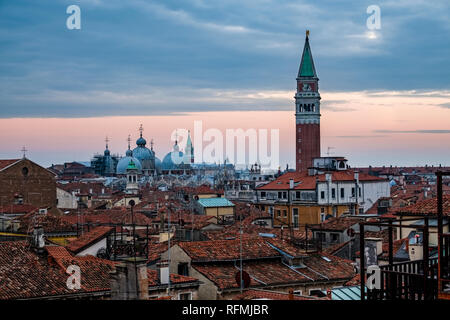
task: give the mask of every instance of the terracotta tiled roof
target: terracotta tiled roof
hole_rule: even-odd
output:
[[[361,278],[359,273],[357,273],[353,278],[344,284],[346,286],[353,286],[360,285],[361,281],[360,280]]]
[[[333,217],[326,220],[322,223],[318,225],[312,226],[311,227],[312,230],[317,230],[317,229],[333,231],[344,231],[351,227],[352,226],[359,223],[361,221],[359,218],[353,217]]]
[[[171,284],[191,283],[195,283],[200,281],[197,279],[192,277],[175,274],[171,274],[170,276],[170,280]],[[148,269],[148,278],[149,286],[155,286],[160,285],[159,283],[157,271],[155,270]]]
[[[14,163],[19,161],[21,159],[7,159],[3,160],[0,160],[0,171]]]
[[[294,179],[294,186],[293,190],[312,190],[316,188],[316,181],[322,182],[326,181],[326,174],[321,174],[310,176],[306,173],[292,172],[287,172],[275,180],[257,188],[259,190],[289,190],[290,179]],[[331,172],[333,181],[354,181],[354,172],[351,170],[346,170],[344,171],[335,171]],[[386,181],[386,179],[366,174],[367,173],[359,173],[359,181]]]
[[[148,262],[153,262],[158,260],[161,258],[161,254],[167,251],[168,249],[168,242],[155,242],[149,241],[148,260]],[[171,238],[171,248],[179,242]]]
[[[66,248],[73,253],[77,253],[81,251],[90,245],[94,244],[103,238],[114,229],[112,227],[104,226],[98,226],[85,233],[76,239],[72,240],[66,247]]]
[[[351,261],[328,255],[313,254],[306,258],[302,262],[306,267],[299,268],[290,267],[279,260],[243,262],[243,268],[249,275],[251,279],[250,287],[284,285],[298,283],[307,283],[319,281],[336,281],[340,280],[349,281],[355,274]],[[226,289],[239,288],[235,280],[235,276],[239,268],[232,263],[218,263],[196,263],[192,265],[195,269],[217,285],[222,290]],[[324,260],[324,256],[330,261]]]
[[[430,199],[422,200],[412,205],[400,208],[397,208],[394,212],[395,214],[408,215],[437,215],[437,198],[432,198]],[[450,215],[450,195],[443,195],[443,213],[446,217]]]
[[[37,223],[41,225],[44,229],[44,233],[59,232],[68,232],[76,230],[75,226],[68,223],[60,216],[55,216],[49,213],[45,214],[41,214],[35,211],[34,211],[17,218],[20,223],[19,231],[26,232]]]
[[[73,257],[64,247],[58,246],[47,246],[46,248],[49,255],[57,265],[61,267],[63,272],[71,265],[75,265],[79,266],[82,277],[81,285],[82,289],[87,292],[104,291],[110,291],[110,278],[109,273],[114,270],[114,267],[117,262],[97,258],[93,256]]]
[[[351,240],[344,242],[335,244],[328,247],[324,249],[323,248],[323,252],[328,254],[333,255],[341,249],[348,245],[351,241]]]
[[[98,292],[110,293],[110,274],[119,262],[115,262],[98,258],[91,256],[75,257],[65,248],[61,246],[45,246],[45,253],[37,254],[31,249],[29,243],[25,241],[17,241],[15,242],[0,242],[0,299],[16,299],[39,298]],[[67,288],[67,280],[69,276],[66,271],[70,264],[80,267],[81,275],[81,290],[71,290]],[[177,284],[186,283],[191,283],[198,286],[198,280],[194,278],[175,274],[171,274],[171,283]],[[157,271],[148,269],[148,277],[149,287],[158,285]]]
[[[31,250],[28,242],[22,241],[15,242],[0,242],[0,299],[21,299],[76,294],[97,291],[109,291],[109,272],[112,270],[114,263],[110,261],[96,258],[91,256],[85,257],[72,257],[68,251],[62,247],[50,246],[46,247],[48,255],[42,254],[37,254]],[[75,264],[80,267],[82,274],[81,289],[76,291],[68,289],[66,283],[68,275],[65,271],[70,264]]]
[[[93,211],[91,210],[83,211],[79,217],[77,212],[72,212],[60,218],[64,221],[70,224],[75,225],[79,222],[80,218],[83,223],[103,223],[126,224],[131,224],[132,222],[131,212],[125,208],[121,208],[117,209],[105,210]],[[152,225],[152,220],[143,214],[138,212],[134,212],[134,220],[135,224],[140,225]]]
[[[438,170],[442,171],[446,171],[450,170],[450,167],[438,167],[424,166],[420,167],[419,166],[415,167],[366,167],[356,168],[362,172],[366,172],[368,173],[372,172],[380,174],[406,175],[414,174],[433,174]]]
[[[193,261],[227,261],[239,259],[240,255],[240,239],[235,240],[226,240],[204,241],[182,242],[178,245],[190,256]],[[273,257],[278,257],[281,255],[274,249],[263,239],[243,239],[242,244],[243,259],[247,260],[250,259],[257,259]]]
[[[248,289],[241,294],[234,297],[233,300],[252,300],[256,299],[279,300],[290,300],[290,296],[289,293],[283,292],[278,292],[265,290],[255,289]],[[306,296],[296,295],[292,295],[292,300],[326,300],[326,298],[321,298]]]

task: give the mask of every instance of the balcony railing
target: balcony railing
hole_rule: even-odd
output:
[[[382,266],[380,268],[380,288],[367,291],[367,300],[374,300],[433,300],[437,298],[438,291],[437,272],[437,258],[428,260],[428,266],[425,274],[424,269],[426,262],[423,260],[411,261]]]

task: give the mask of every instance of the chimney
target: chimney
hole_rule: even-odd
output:
[[[160,284],[168,284],[169,282],[169,266],[168,261],[161,261],[161,262],[157,264],[157,270],[158,280]]]
[[[369,242],[374,243],[374,244],[376,248],[376,255],[378,256],[383,253],[382,249],[383,239],[381,238],[365,238],[366,242],[369,243]]]
[[[38,225],[36,225],[33,229],[32,236],[30,240],[32,249],[38,253],[40,253],[44,252],[45,243],[44,234],[44,230],[42,226]]]
[[[413,261],[422,260],[423,258],[423,245],[419,234],[416,234],[415,237],[407,240],[407,248],[410,260]]]
[[[293,289],[289,289],[288,294],[289,292],[288,299],[289,300],[294,300],[294,298]]]
[[[331,183],[332,179],[332,174],[330,173],[326,173],[325,176],[327,182]]]
[[[354,178],[357,183],[359,180],[359,172],[355,171],[354,174]]]
[[[289,188],[292,189],[294,188],[294,179],[291,178],[289,181]]]
[[[146,259],[142,258],[127,258],[115,267],[115,271],[111,273],[111,300],[148,300],[148,276],[146,263]]]
[[[332,300],[332,291],[329,289],[327,289],[326,294],[327,294],[327,298],[330,300]]]

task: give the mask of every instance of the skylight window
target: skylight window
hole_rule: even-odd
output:
[[[323,259],[328,262],[330,262],[332,261],[328,258],[324,256],[322,256]]]

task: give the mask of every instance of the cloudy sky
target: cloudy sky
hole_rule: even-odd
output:
[[[311,29],[310,40],[322,97],[322,152],[347,156],[353,165],[384,165],[450,164],[450,3],[446,0],[339,1],[331,0],[191,0],[187,1],[101,0],[28,0],[0,0],[0,158],[18,157],[23,144],[27,146],[29,157],[44,165],[71,160],[88,160],[94,152],[103,152],[105,135],[110,136],[112,152],[124,153],[128,134],[136,138],[138,125],[143,122],[147,139],[153,138],[160,157],[171,148],[170,133],[176,128],[192,129],[194,120],[203,120],[206,126],[218,128],[275,128],[280,130],[280,162],[293,164],[294,104],[295,79],[304,42],[305,29]],[[81,7],[81,30],[68,30],[66,8],[73,3]],[[372,31],[366,27],[367,9],[371,5],[379,5],[381,12],[381,29]]]

